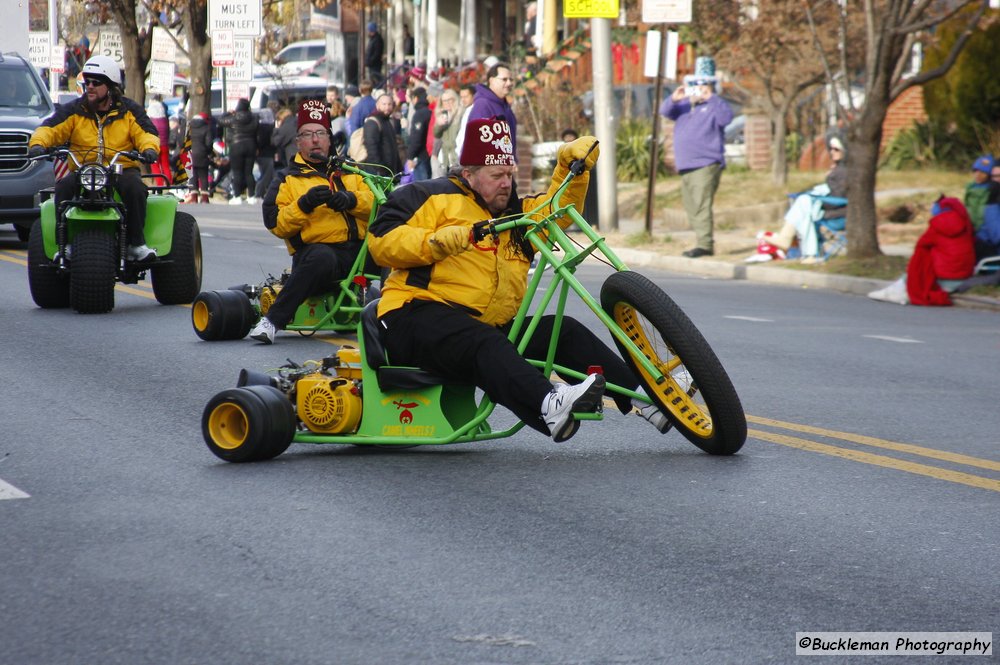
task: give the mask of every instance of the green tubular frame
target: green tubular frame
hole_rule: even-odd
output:
[[[366,239],[348,274],[347,278],[341,281],[334,292],[309,298],[297,309],[292,321],[286,326],[286,330],[304,333],[311,333],[320,331],[353,332],[358,328],[356,324],[364,303],[362,298],[360,302],[354,290],[354,278],[365,277],[370,281],[380,279],[380,275],[369,275],[362,272],[368,255],[367,239]],[[392,177],[371,174],[348,162],[341,162],[340,167],[343,171],[361,176],[366,185],[373,192],[374,202],[367,222],[371,224],[379,208],[385,202],[392,185]],[[323,314],[317,318],[312,312],[322,307]]]
[[[490,232],[498,233],[520,226],[531,227],[525,235],[540,255],[539,262],[528,284],[525,297],[515,317],[509,339],[515,340],[523,328],[525,333],[518,345],[518,352],[523,353],[543,314],[556,295],[555,320],[545,360],[527,359],[548,377],[553,371],[583,380],[585,374],[554,363],[556,344],[570,291],[575,293],[658,383],[665,381],[663,373],[652,364],[575,276],[576,268],[595,252],[604,257],[616,271],[628,271],[627,267],[572,205],[560,206],[561,196],[575,176],[571,173],[562,183],[552,198],[536,208],[513,219],[489,221]],[[415,391],[381,392],[375,372],[362,363],[363,422],[357,435],[323,435],[299,430],[295,434],[292,442],[317,444],[438,445],[483,441],[510,437],[526,425],[520,421],[505,430],[492,431],[486,421],[496,405],[484,394],[472,417],[456,428],[447,422],[435,422],[447,435],[421,437],[371,434],[383,424],[373,425],[370,418],[380,419],[379,409],[396,395],[420,395],[429,400],[439,398],[443,386],[433,386]],[[565,217],[588,238],[589,244],[579,249],[557,222]],[[609,382],[605,390],[649,402],[649,397]],[[537,306],[533,306],[541,287],[541,279],[546,266],[552,266],[553,278],[543,291]],[[576,415],[579,420],[599,420],[604,417],[599,413]],[[365,357],[363,334],[359,325],[357,331],[361,357]],[[467,389],[471,400],[475,389],[469,386],[443,388]],[[554,251],[557,245],[564,255],[561,261]],[[540,222],[531,218],[536,215],[542,216]]]

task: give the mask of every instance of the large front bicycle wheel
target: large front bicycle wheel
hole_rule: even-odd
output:
[[[617,343],[625,360],[634,371],[650,397],[660,406],[679,431],[695,445],[710,454],[727,455],[737,452],[745,442],[747,434],[746,418],[740,401],[731,381],[709,344],[677,304],[650,280],[634,272],[626,271],[612,274],[605,282],[601,291],[601,305],[645,357],[666,377],[659,385],[616,338]]]

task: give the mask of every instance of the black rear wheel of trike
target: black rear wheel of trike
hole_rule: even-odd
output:
[[[658,385],[635,359],[616,341],[626,361],[633,369],[651,398],[657,402],[678,430],[690,441],[707,453],[719,455],[733,454],[741,448],[747,436],[746,418],[740,401],[731,381],[714,352],[701,334],[676,303],[651,281],[637,273],[626,271],[612,274],[605,282],[601,291],[601,305],[645,356],[666,378]]]
[[[69,281],[66,275],[59,272],[45,254],[42,226],[40,221],[36,221],[32,227],[28,241],[28,275],[29,287],[32,298],[38,307],[47,309],[68,307],[70,303],[69,288]]]
[[[118,263],[116,241],[114,236],[104,231],[96,229],[88,229],[78,233],[73,242],[70,266],[70,303],[73,309],[84,314],[109,312],[114,308],[116,277]]]
[[[175,305],[191,303],[199,292],[202,280],[202,248],[199,228],[193,216],[182,211],[175,214],[171,251],[165,258],[170,260],[154,267],[150,271],[154,294],[158,302],[165,305]]]
[[[222,391],[212,398],[203,410],[202,425],[203,438],[211,452],[221,459],[235,463],[260,461],[270,459],[283,453],[289,446],[295,433],[296,419],[293,406],[284,393],[274,387],[265,385],[250,385]]]
[[[244,338],[259,318],[247,294],[237,290],[219,290],[199,293],[194,300],[192,307],[192,325],[197,335],[205,341],[235,340]]]

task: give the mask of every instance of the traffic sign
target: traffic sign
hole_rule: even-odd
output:
[[[262,35],[262,0],[208,0],[208,22],[209,34],[221,30],[229,30],[238,36],[245,36],[256,37]]]
[[[642,7],[642,21],[646,23],[690,23],[692,19],[692,0],[643,0]]]
[[[563,5],[563,13],[566,18],[617,18],[619,15],[619,4],[618,0],[564,0]]]
[[[229,67],[235,64],[235,36],[233,30],[216,30],[211,33],[212,49],[212,67]]]

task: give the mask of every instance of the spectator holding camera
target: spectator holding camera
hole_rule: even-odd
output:
[[[695,247],[682,253],[685,257],[696,258],[714,255],[714,237],[713,202],[725,164],[724,151],[724,129],[733,119],[733,111],[726,101],[713,93],[716,82],[714,59],[700,56],[696,61],[696,73],[685,77],[683,86],[678,86],[660,107],[660,114],[674,121],[674,147],[676,167],[681,177],[682,202],[697,240]]]

